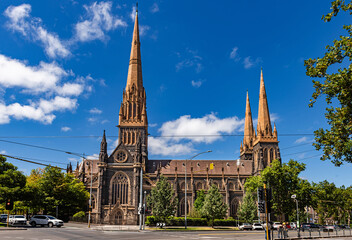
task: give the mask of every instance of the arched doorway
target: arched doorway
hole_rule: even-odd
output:
[[[121,211],[117,211],[114,218],[114,224],[117,225],[122,225],[123,223],[123,212]]]

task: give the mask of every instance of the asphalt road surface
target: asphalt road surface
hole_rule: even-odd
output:
[[[18,240],[22,239],[29,240],[59,240],[68,239],[72,240],[95,239],[111,239],[132,240],[136,239],[151,240],[171,240],[175,239],[179,240],[186,239],[195,239],[214,240],[218,239],[227,240],[264,240],[264,231],[216,231],[180,232],[150,231],[145,231],[141,232],[135,231],[100,231],[76,227],[63,227],[61,228],[27,228],[27,230],[0,230],[0,239],[3,240]],[[352,237],[345,238],[342,237],[333,239],[337,240],[352,240]]]

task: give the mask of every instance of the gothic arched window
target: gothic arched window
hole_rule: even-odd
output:
[[[185,214],[185,198],[182,198],[181,202],[180,200],[180,209],[179,207],[180,213],[179,211],[180,216],[184,216]],[[189,214],[190,210],[190,206],[188,200],[187,202],[187,214]]]
[[[238,206],[236,199],[234,199],[231,201],[230,208],[230,215],[231,217],[235,217],[237,214],[237,204]]]
[[[121,172],[120,172],[116,174],[115,174],[111,181],[111,204],[116,204],[118,203],[122,204],[126,204],[128,203],[128,199],[129,183],[127,175]]]
[[[203,184],[200,182],[198,182],[196,186],[196,189],[199,190],[203,189]]]
[[[270,152],[270,162],[271,164],[274,159],[274,151],[271,147]]]

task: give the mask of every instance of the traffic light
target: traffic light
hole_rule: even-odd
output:
[[[265,202],[264,201],[260,201],[259,203],[258,201],[258,209],[260,213],[265,213]]]
[[[264,191],[263,187],[258,187],[257,191],[258,201],[259,202],[264,202],[265,200]]]
[[[271,210],[272,204],[272,193],[271,188],[270,188],[266,189],[267,207],[268,211],[266,212],[271,213],[272,209]]]
[[[8,199],[6,203],[6,210],[13,210],[13,201],[10,199]]]

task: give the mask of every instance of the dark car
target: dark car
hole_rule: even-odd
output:
[[[313,223],[304,223],[301,225],[301,229],[302,231],[307,230],[318,230],[319,228],[319,226]]]
[[[9,214],[1,214],[0,217],[0,222],[5,223],[7,221],[8,215]]]

